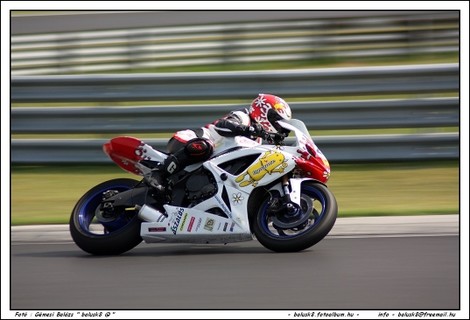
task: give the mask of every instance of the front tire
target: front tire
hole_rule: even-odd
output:
[[[140,233],[141,222],[138,218],[136,213],[123,211],[108,221],[102,218],[100,222],[97,218],[98,210],[101,204],[103,196],[103,192],[110,190],[115,190],[119,192],[129,190],[135,187],[138,181],[131,179],[114,179],[102,183],[92,188],[79,199],[72,212],[69,224],[71,236],[75,243],[85,252],[96,255],[117,255],[125,252],[137,246],[142,240]]]
[[[277,218],[268,210],[270,197],[264,197],[256,215],[252,221],[252,229],[257,239],[262,245],[271,250],[277,252],[297,252],[308,248],[314,245],[324,238],[334,226],[337,216],[338,206],[335,198],[331,191],[323,184],[313,181],[305,181],[301,187],[301,212],[298,226],[287,229],[276,225]]]

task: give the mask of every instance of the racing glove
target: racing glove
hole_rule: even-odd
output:
[[[263,137],[265,136],[265,132],[262,126],[258,124],[254,124],[256,125],[247,126],[243,125],[237,125],[234,131],[238,134],[248,137]]]
[[[257,123],[253,124],[255,125],[248,126],[247,130],[250,135],[256,137],[260,137],[264,138],[265,137],[267,133],[261,125]]]

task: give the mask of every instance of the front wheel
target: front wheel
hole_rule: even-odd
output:
[[[131,210],[129,211],[118,208],[112,208],[103,214],[103,198],[108,194],[117,194],[134,188],[139,181],[131,179],[114,179],[102,183],[92,188],[79,199],[72,212],[69,224],[71,236],[75,243],[84,251],[96,255],[115,255],[123,253],[137,246],[142,240],[140,233],[140,228],[141,222],[138,218],[136,212]]]
[[[314,245],[324,238],[334,226],[337,216],[338,207],[335,197],[325,185],[314,181],[305,181],[301,187],[301,196],[300,207],[292,219],[287,211],[274,213],[270,210],[270,206],[273,199],[270,197],[266,197],[262,200],[256,216],[252,219],[252,229],[258,241],[264,246],[272,251],[281,252],[297,252],[308,248]]]

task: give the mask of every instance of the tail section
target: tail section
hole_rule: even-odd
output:
[[[145,167],[139,162],[143,161],[151,161],[162,162],[168,156],[164,153],[154,149],[149,145],[136,138],[127,136],[120,136],[112,139],[103,145],[103,151],[118,165],[123,169],[134,174],[141,175],[145,174],[144,170]]]

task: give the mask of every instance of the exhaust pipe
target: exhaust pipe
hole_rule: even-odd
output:
[[[155,222],[162,216],[167,216],[158,210],[144,204],[140,209],[138,213],[138,217],[142,220],[148,222]]]

